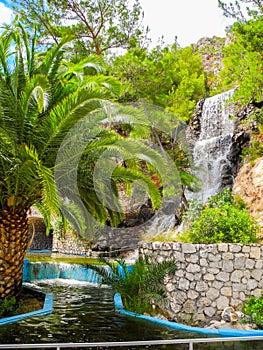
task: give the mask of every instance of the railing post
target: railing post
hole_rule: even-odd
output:
[[[189,345],[189,350],[193,350],[193,344],[190,340]]]

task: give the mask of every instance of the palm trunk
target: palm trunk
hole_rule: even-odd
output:
[[[0,291],[0,299],[9,298],[12,296],[17,296],[20,292],[22,288],[22,278],[24,258],[27,246],[29,232],[28,227],[27,210],[11,210],[2,210],[0,214]]]

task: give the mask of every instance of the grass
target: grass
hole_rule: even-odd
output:
[[[44,302],[45,297],[44,294],[25,288],[23,288],[21,293],[20,293],[19,297],[15,298],[14,297],[8,300],[3,301],[7,307],[4,311],[3,309],[0,315],[0,318],[4,318],[17,315],[24,314],[30,312],[39,310],[43,308]]]
[[[26,259],[27,259],[31,262],[60,262],[72,264],[80,264],[84,265],[89,264],[94,264],[98,265],[99,264],[104,264],[99,260],[101,259],[87,257],[77,256],[56,256],[52,254],[52,256],[47,256],[40,254],[33,254],[31,253],[26,255]]]

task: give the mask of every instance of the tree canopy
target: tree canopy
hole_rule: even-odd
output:
[[[111,74],[117,77],[123,85],[121,99],[122,102],[135,102],[142,101],[163,107],[174,113],[179,119],[187,121],[191,117],[197,101],[206,96],[207,92],[206,78],[202,64],[201,56],[191,47],[179,48],[175,43],[173,46],[164,48],[156,47],[149,52],[145,49],[136,48],[129,51],[123,55],[116,58],[109,69]]]
[[[263,11],[263,1],[261,0],[236,0],[233,2],[228,0],[227,2],[221,1],[223,0],[218,0],[218,4],[220,9],[222,9],[225,16],[233,18],[238,21],[244,22],[250,18],[255,18],[262,15]]]
[[[52,0],[47,2],[43,0],[15,0],[14,10],[20,15],[20,21],[24,21],[25,25],[31,27],[37,23],[40,31],[40,42],[44,44],[52,42],[58,43],[61,37],[69,34],[74,40],[74,55],[77,60],[80,54],[82,56],[93,53],[100,55],[107,52],[111,49],[118,48],[127,48],[141,45],[146,40],[148,28],[144,29],[142,25],[143,14],[142,9],[138,0],[129,1],[127,0],[85,0],[81,1],[73,0],[68,1],[62,0]]]
[[[251,20],[244,23],[235,22],[231,30],[230,35],[233,38],[229,44],[224,49],[224,56],[223,63],[224,67],[220,73],[220,78],[219,89],[223,89],[236,88],[235,99],[244,105],[245,104],[250,103],[260,107],[263,102],[262,85],[263,87],[263,64],[262,60],[263,50],[262,40],[263,30],[263,17],[261,16],[255,20]]]

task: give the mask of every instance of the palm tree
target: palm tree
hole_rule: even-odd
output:
[[[134,265],[129,267],[123,258],[111,262],[101,257],[101,260],[104,264],[103,266],[87,264],[87,268],[94,270],[101,278],[101,283],[107,284],[116,292],[120,293],[126,309],[130,311],[141,313],[154,311],[152,305],[156,305],[160,308],[164,307],[164,303],[166,296],[166,292],[164,286],[164,277],[173,274],[177,268],[176,262],[173,260],[168,260],[157,263],[150,263],[148,255],[144,257],[140,256]]]
[[[103,101],[110,99],[119,87],[113,79],[94,73],[99,68],[98,59],[87,59],[73,66],[64,58],[69,48],[67,39],[63,39],[59,44],[43,52],[39,52],[35,46],[36,35],[31,39],[21,25],[17,24],[5,28],[0,38],[0,195],[0,299],[18,295],[21,290],[23,262],[29,238],[27,212],[32,205],[37,206],[44,216],[49,231],[52,216],[61,214],[54,178],[54,168],[56,164],[56,157],[65,137],[75,124],[95,110],[100,109]],[[91,151],[95,152],[93,156],[110,148],[113,144],[113,140],[119,137],[114,131],[106,129],[100,133],[95,133],[89,138],[78,172],[78,182],[84,205],[100,218],[105,219],[108,212],[113,217],[113,211],[105,209],[89,186],[90,176],[92,170]],[[118,167],[113,182],[119,182],[127,175],[129,182],[132,178],[145,178],[136,170],[122,169]],[[158,190],[152,186],[152,193],[155,193],[156,203],[160,200]],[[75,206],[71,216],[73,223],[78,221],[74,215]],[[74,205],[79,204],[73,201]]]

